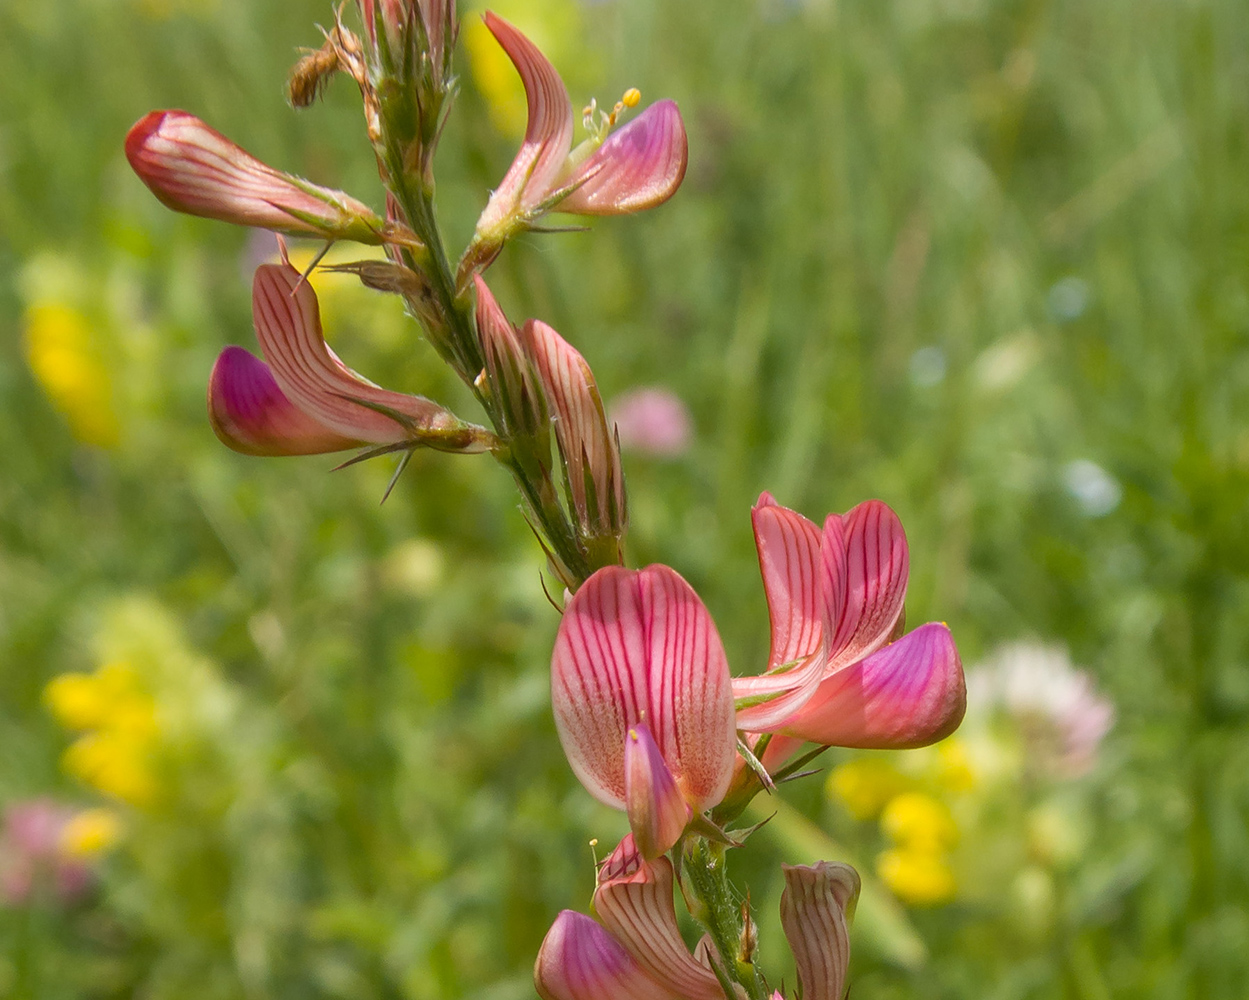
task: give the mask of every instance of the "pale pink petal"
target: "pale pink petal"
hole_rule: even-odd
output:
[[[675,101],[663,100],[652,105],[634,119],[610,135],[560,186],[580,185],[556,205],[558,211],[581,214],[602,215],[627,213],[656,206],[671,197],[684,178],[688,161],[687,137],[680,113]]]
[[[821,643],[821,648],[789,670],[732,679],[732,687],[735,703],[739,705],[736,718],[736,728],[750,732],[758,732],[773,728],[799,711],[815,693],[825,676],[825,666],[828,660],[826,647]]]
[[[844,538],[846,594],[844,610],[838,619],[831,641],[829,671],[863,658],[887,642],[903,609],[909,572],[909,554],[904,530],[895,513],[882,501],[872,500],[860,504],[840,518]]]
[[[777,504],[771,495],[765,491],[752,510],[752,522],[771,626],[772,639],[768,670],[774,670],[789,662],[804,659],[819,649],[821,635],[821,534],[818,527],[799,513]]]
[[[369,244],[382,244],[391,228],[367,206],[341,192],[320,187],[270,168],[191,114],[180,110],[152,111],[132,127],[125,142],[126,156],[138,176],[165,205],[178,211],[242,225],[273,229],[294,234],[350,239]]]
[[[545,937],[535,962],[534,981],[539,996],[546,1000],[680,1000],[678,994],[662,986],[649,976],[623,946],[589,916],[565,909],[559,915]]]
[[[673,867],[665,856],[641,865],[637,872],[627,879],[615,881],[601,881],[594,895],[594,911],[607,930],[652,978],[686,1000],[724,1000],[724,993],[714,973],[694,958],[686,947],[677,923],[673,900]]]
[[[967,695],[959,655],[946,625],[929,622],[854,665],[842,669],[827,677],[804,708],[778,728],[787,735],[822,744],[848,747],[898,749],[922,746],[938,741],[956,729],[964,713]]]
[[[319,423],[294,406],[282,392],[266,364],[241,347],[231,346],[222,351],[215,364],[209,381],[208,404],[210,422],[219,439],[229,447],[244,454],[269,456],[321,454],[359,446],[366,442],[343,436]]]
[[[851,912],[860,892],[860,878],[851,866],[820,861],[814,866],[782,866],[786,885],[781,898],[781,922],[795,959],[802,1000],[842,1000],[849,961],[848,908]]]
[[[691,817],[691,811],[666,764],[646,724],[640,722],[627,729],[624,756],[626,796],[626,810],[637,847],[644,858],[652,859],[666,852],[679,839]]]
[[[627,728],[645,720],[686,801],[699,813],[720,801],[732,777],[736,740],[730,680],[723,647],[707,609],[689,585],[673,570],[657,564],[639,572],[611,566],[597,571],[578,591],[566,609],[558,633],[552,661],[552,702],[559,736],[574,772],[596,798],[619,809],[626,805],[624,744]]]
[[[452,448],[464,426],[446,410],[426,398],[380,389],[342,364],[324,342],[316,293],[292,266],[283,264],[261,266],[256,272],[253,288],[253,315],[258,338],[272,374],[285,396],[299,409],[324,426],[345,437],[377,444],[397,443],[409,440],[432,444],[445,436],[445,447]]]
[[[477,232],[486,238],[499,235],[496,231],[515,213],[527,213],[538,207],[551,193],[571,148],[573,129],[572,105],[566,88],[556,69],[534,44],[511,24],[488,11],[483,20],[516,67],[525,89],[528,114],[527,130],[521,146],[499,186],[493,193],[477,224]]]

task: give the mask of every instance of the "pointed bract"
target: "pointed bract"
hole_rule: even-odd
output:
[[[849,865],[820,862],[813,866],[782,866],[785,882],[780,908],[782,925],[794,956],[802,1000],[842,1000],[849,961],[849,937],[847,924],[860,891],[859,875]]]
[[[662,986],[649,976],[623,946],[591,918],[575,911],[565,910],[560,913],[544,939],[535,963],[534,979],[536,989],[542,1000],[680,1000],[679,995]]]
[[[688,161],[688,142],[680,112],[674,100],[661,100],[650,106],[637,117],[609,135],[599,148],[568,176],[560,180],[559,187],[574,189],[553,207],[558,211],[590,215],[613,215],[643,210],[662,204],[675,193],[684,178]]]
[[[688,584],[671,569],[657,565],[637,572],[612,566],[599,570],[579,589],[564,611],[552,660],[552,701],[559,736],[574,772],[596,799],[624,809],[627,793],[623,758],[627,729],[644,720],[685,799],[696,813],[718,803],[732,778],[736,741],[728,666],[720,639],[708,611]]]
[[[297,408],[282,392],[266,364],[241,347],[231,346],[223,350],[213,368],[208,387],[208,406],[210,422],[219,439],[229,447],[243,454],[269,456],[318,454],[353,448],[367,443],[358,439],[346,437],[320,423]]]
[[[639,722],[627,730],[624,755],[626,811],[637,847],[644,858],[653,859],[664,853],[676,843],[691,818],[691,811],[666,764],[646,724]]]
[[[131,128],[125,143],[126,156],[138,176],[164,204],[177,211],[238,224],[330,239],[348,239],[376,246],[394,238],[411,243],[411,233],[400,234],[364,204],[339,191],[323,188],[269,167],[194,116],[179,110],[151,111]]]

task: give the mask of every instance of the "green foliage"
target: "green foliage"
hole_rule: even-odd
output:
[[[768,629],[747,514],[760,489],[816,518],[877,495],[899,510],[912,546],[909,620],[948,620],[969,665],[999,642],[1030,636],[1066,645],[1117,706],[1118,720],[1080,794],[1086,846],[1058,879],[1054,921],[1040,930],[975,897],[906,916],[878,884],[855,939],[854,998],[1241,998],[1249,975],[1249,156],[1249,12],[1241,0],[761,0],[532,3],[504,5],[522,27],[541,26],[577,101],[640,87],[645,99],[678,98],[690,132],[690,170],[679,196],[657,211],[509,246],[490,274],[508,314],[546,318],[585,353],[607,398],[638,384],[663,383],[690,404],[698,439],[678,461],[628,455],[632,565],[664,560],[689,578],[715,613],[737,673],[762,666]],[[248,234],[165,211],[129,172],[120,148],[126,128],[151,107],[186,107],[270,163],[380,203],[352,85],[337,79],[322,103],[296,115],[282,101],[284,73],[331,5],[224,0],[8,0],[0,23],[0,803],[41,794],[96,803],[57,763],[70,740],[41,698],[52,676],[98,669],[116,646],[164,650],[152,682],[166,740],[158,805],[122,809],[127,831],[86,901],[0,908],[0,995],[24,998],[529,998],[532,956],[559,908],[583,908],[593,881],[588,839],[614,844],[624,819],[594,804],[569,773],[554,732],[545,685],[556,618],[538,584],[542,560],[502,470],[487,458],[418,453],[384,507],[388,458],[330,475],[331,458],[251,460],[221,448],[203,416],[204,381],[224,343],[250,344]],[[341,279],[321,287],[333,346],[361,371],[478,415],[396,304]],[[871,874],[873,842],[808,780],[782,789],[788,805],[741,860],[761,922],[764,964],[780,968],[779,865],[846,850]],[[438,165],[447,236],[458,247],[512,153],[467,70]],[[82,354],[106,401],[37,380],[31,311],[50,304],[72,310],[90,332]],[[115,447],[84,444],[75,398],[116,417]]]

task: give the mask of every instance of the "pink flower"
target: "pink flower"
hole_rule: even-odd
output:
[[[126,156],[138,176],[167,207],[189,214],[293,234],[352,240],[375,245],[391,241],[411,243],[413,234],[377,216],[369,207],[342,192],[321,187],[269,167],[194,116],[180,110],[152,111],[132,127],[125,141]]]
[[[508,22],[488,11],[484,21],[518,70],[527,95],[528,122],[524,140],[514,160],[478,220],[476,242],[482,249],[469,256],[487,260],[511,234],[550,209],[588,215],[622,214],[652,207],[670,198],[684,178],[688,156],[687,138],[679,111],[673,101],[659,101],[614,133],[606,134],[615,113],[586,144],[573,151],[573,108],[568,92],[556,69],[532,42]]]
[[[535,966],[535,985],[542,1000],[724,1000],[725,993],[710,963],[720,961],[713,948],[701,944],[694,957],[686,948],[676,918],[673,899],[674,871],[667,857],[647,861],[628,835],[601,867],[592,905],[599,921],[574,911],[562,911],[543,941]],[[813,867],[783,866],[786,885],[781,902],[781,922],[795,957],[802,995],[809,1000],[841,1000],[849,956],[847,920],[859,893],[859,876],[848,866],[822,862]]]
[[[567,605],[559,630],[552,659],[552,702],[558,732],[572,769],[590,793],[607,805],[626,810],[638,844],[649,859],[664,852],[674,844],[689,821],[720,802],[734,773],[736,735],[728,664],[715,626],[699,597],[675,571],[658,564],[638,572],[610,566],[593,574]]]
[[[778,504],[765,492],[752,512],[757,546],[771,620],[772,645],[768,669],[762,676],[736,678],[732,687],[739,704],[737,727],[754,732],[776,732],[792,738],[823,744],[865,748],[907,748],[933,743],[952,732],[962,719],[967,701],[961,663],[947,626],[932,622],[902,636],[902,616],[909,566],[906,536],[894,512],[881,501],[866,501],[844,515],[829,514],[822,531],[801,515]]]
[[[284,263],[258,267],[253,286],[253,319],[267,365],[240,348],[228,347],[219,357],[209,382],[208,407],[213,428],[226,445],[248,455],[295,455],[328,452],[368,444],[396,450],[425,446],[448,451],[477,452],[489,448],[489,435],[482,429],[461,421],[443,407],[423,397],[381,389],[345,366],[327,345],[322,334],[316,293],[292,266]]]
[[[653,387],[632,390],[616,398],[610,406],[610,414],[615,423],[620,445],[624,449],[662,457],[674,457],[683,454],[689,447],[693,434],[692,421],[688,410],[680,398],[669,390]]]
[[[11,905],[19,905],[29,901],[41,881],[49,884],[62,901],[70,901],[82,895],[92,883],[92,869],[80,859],[69,856],[63,845],[64,830],[79,811],[46,798],[35,798],[11,803],[5,807],[0,838],[0,900]]]

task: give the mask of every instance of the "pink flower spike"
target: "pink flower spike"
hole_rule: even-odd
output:
[[[634,873],[622,879],[600,881],[594,895],[594,911],[608,932],[652,978],[676,995],[689,1000],[724,1000],[724,993],[714,973],[690,954],[680,933],[673,902],[674,876],[671,862],[664,856],[647,863],[643,861]]]
[[[560,182],[560,188],[573,187],[572,192],[554,206],[557,211],[590,215],[608,215],[628,213],[657,206],[670,198],[682,183],[688,163],[688,146],[686,132],[676,102],[663,99],[650,106],[637,117],[613,133],[567,178]]]
[[[461,422],[445,409],[426,398],[381,389],[343,365],[323,340],[316,293],[290,264],[275,264],[258,267],[253,284],[253,316],[260,344],[274,378],[285,397],[318,424],[343,437],[375,444],[398,444],[404,442],[457,451],[481,451],[488,447],[482,430]]]
[[[183,213],[294,234],[351,240],[376,246],[399,234],[364,204],[344,193],[320,187],[267,166],[196,117],[180,110],[152,111],[132,127],[125,141],[126,156],[137,175],[166,206]],[[410,232],[400,241],[412,242]]]
[[[676,843],[691,818],[691,811],[676,784],[646,724],[639,722],[628,729],[625,740],[624,760],[626,796],[626,810],[638,849],[644,858],[651,860],[661,855]]]
[[[573,771],[591,794],[606,804],[623,809],[627,801],[624,749],[627,730],[645,719],[667,767],[690,807],[698,813],[720,802],[732,777],[736,748],[733,704],[726,655],[709,613],[692,588],[672,569],[656,564],[638,572],[613,566],[600,569],[573,595],[561,622],[552,659],[552,703],[559,736]]]
[[[961,721],[966,707],[966,689],[960,660],[949,629],[943,624],[927,623],[861,661],[827,676],[803,708],[777,728],[787,735],[822,744],[870,749],[905,749],[932,744],[953,732]]]
[[[820,862],[813,866],[782,866],[786,885],[782,895],[780,908],[782,925],[795,959],[800,991],[804,1000],[842,1000],[849,961],[849,939],[847,922],[859,895],[860,881],[858,874],[849,865]]]
[[[528,121],[524,140],[512,163],[478,220],[477,237],[487,244],[502,244],[517,219],[537,209],[549,196],[571,150],[573,131],[573,109],[567,90],[556,69],[534,44],[509,22],[488,11],[484,16],[484,22],[514,64],[522,80],[527,100]]]
[[[536,989],[542,1000],[681,1000],[677,994],[663,987],[648,975],[622,945],[589,916],[569,910],[560,913],[544,939],[535,962],[534,979]]]
[[[267,365],[242,347],[230,346],[221,352],[211,374],[208,389],[208,406],[210,422],[219,439],[234,451],[249,455],[274,456],[322,454],[361,446],[367,442],[337,434],[299,410],[282,392]]]

